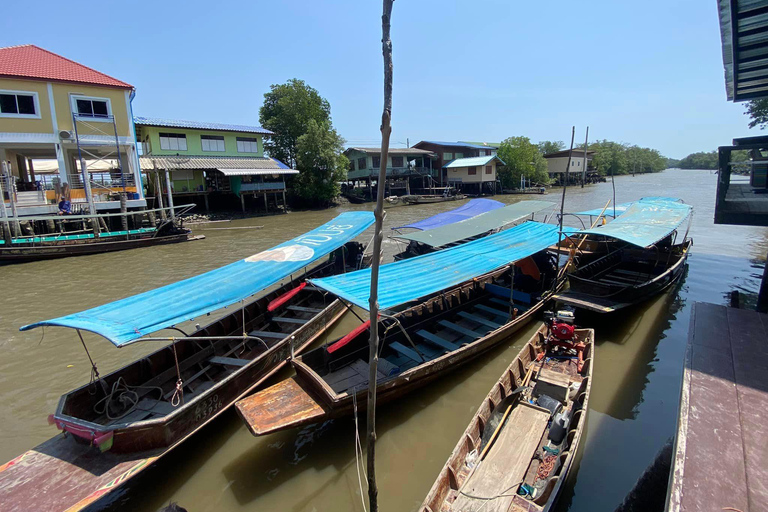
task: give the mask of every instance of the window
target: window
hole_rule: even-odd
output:
[[[185,134],[171,133],[159,133],[161,150],[187,151],[187,143]]]
[[[453,153],[451,153],[445,152],[447,153],[443,153],[443,160],[445,161],[449,161],[453,160]]]
[[[375,168],[379,168],[380,166],[380,156],[373,156],[372,159],[372,167]]]
[[[355,170],[355,166],[354,161],[351,161],[349,162],[348,171],[353,171]]]
[[[577,161],[577,166],[580,166],[580,161]]]
[[[202,135],[201,138],[202,151],[209,152],[225,152],[224,136],[216,136]]]
[[[32,118],[40,118],[38,103],[37,93],[32,92],[12,91],[0,91],[0,117],[7,117]]]
[[[78,116],[107,120],[111,114],[111,109],[110,100],[106,98],[102,98],[79,96],[72,96],[72,107],[73,113],[80,115]]]
[[[254,138],[236,137],[237,145],[237,151],[240,153],[258,153],[258,138]]]
[[[392,167],[397,168],[405,167],[404,166],[404,157],[402,156],[393,156],[392,159]]]
[[[487,165],[485,168],[485,174],[493,174],[493,165]]]
[[[474,166],[466,168],[468,169],[468,175],[476,175],[477,173],[477,168]]]
[[[357,159],[357,166],[358,170],[362,170],[367,168],[367,161],[366,157],[362,157]]]
[[[463,158],[464,156],[464,154],[462,153],[456,153],[455,157],[456,159]]]

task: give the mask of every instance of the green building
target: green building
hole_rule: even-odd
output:
[[[155,197],[158,202],[168,198],[168,182],[174,203],[186,202],[204,203],[205,208],[231,209],[236,207],[269,211],[272,206],[276,209],[280,204],[285,205],[285,176],[299,173],[281,162],[264,155],[263,137],[272,135],[271,131],[258,126],[252,126],[197,122],[141,117],[134,117],[137,141],[141,152],[140,163],[142,171],[147,177],[147,197]]]

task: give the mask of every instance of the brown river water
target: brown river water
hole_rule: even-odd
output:
[[[581,324],[596,328],[597,343],[595,371],[586,436],[557,507],[562,511],[614,511],[675,430],[685,344],[693,301],[727,304],[730,291],[739,289],[753,304],[768,247],[768,228],[713,225],[716,176],[708,171],[669,170],[659,174],[617,177],[615,184],[618,204],[647,196],[678,196],[696,208],[691,229],[694,244],[684,280],[671,291],[611,318],[583,317]],[[202,241],[116,253],[0,267],[0,462],[10,459],[57,433],[45,418],[54,411],[60,395],[88,381],[90,366],[76,335],[63,328],[49,328],[20,333],[19,326],[89,308],[201,273],[269,248],[324,223],[345,210],[372,209],[372,205],[347,205],[332,209],[196,226],[194,232],[208,237]],[[174,500],[191,511],[363,511],[354,447],[355,420],[344,419],[259,438],[252,437],[231,409],[127,485],[103,509],[154,511]],[[398,401],[381,406],[377,412],[377,470],[380,511],[416,511],[481,400],[538,325],[534,324],[481,358]],[[144,343],[118,349],[93,334],[85,339],[102,375],[157,348]],[[612,194],[610,182],[567,190],[566,211],[602,207]],[[431,205],[395,207],[388,210],[384,230],[457,207],[462,203],[453,202]],[[494,198],[507,204],[528,198],[560,202],[559,189],[544,196],[501,195]],[[338,338],[360,322],[349,313],[327,336]],[[399,247],[385,239],[385,263]],[[273,382],[291,375],[288,368],[273,378]],[[214,229],[210,228],[264,226],[259,229]],[[365,416],[359,424],[364,443]]]

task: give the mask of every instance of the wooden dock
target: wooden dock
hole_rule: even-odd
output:
[[[671,512],[716,511],[758,512],[768,510],[768,335],[768,315],[751,311],[697,302],[693,308],[687,348],[672,472],[668,493],[667,510]]]

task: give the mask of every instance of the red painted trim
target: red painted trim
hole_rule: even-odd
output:
[[[369,329],[371,324],[370,320],[368,320],[343,337],[339,340],[327,347],[327,353],[332,353],[346,345],[354,338],[364,331]]]
[[[279,297],[275,299],[269,303],[267,308],[269,312],[273,312],[300,292],[307,284],[305,281],[298,286],[294,289],[290,290]]]

